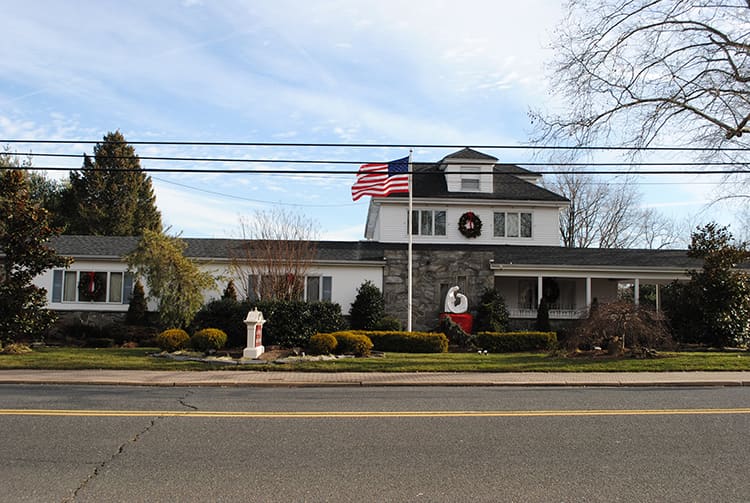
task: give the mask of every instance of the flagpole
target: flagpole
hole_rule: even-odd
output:
[[[407,280],[408,283],[407,292],[408,299],[407,304],[407,331],[412,332],[412,312],[413,308],[412,303],[412,246],[413,236],[412,196],[413,188],[412,153],[412,149],[409,150],[408,167],[408,183],[409,187],[408,206],[408,256],[407,265],[408,269]]]

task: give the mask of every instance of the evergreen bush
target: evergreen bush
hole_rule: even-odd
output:
[[[449,341],[445,334],[441,333],[417,332],[389,331],[368,331],[356,332],[352,332],[368,336],[373,344],[375,350],[387,352],[412,353],[442,353],[448,351]]]
[[[156,341],[157,345],[161,350],[171,352],[184,348],[190,339],[189,335],[183,329],[167,329],[157,335]]]
[[[311,337],[308,346],[308,353],[315,355],[325,355],[333,353],[336,348],[338,343],[334,335],[327,333],[317,333]]]
[[[358,288],[356,297],[350,308],[350,324],[352,329],[357,330],[372,330],[376,328],[377,324],[384,316],[384,298],[382,293],[370,280],[366,281]]]
[[[500,293],[495,289],[486,289],[481,295],[474,326],[474,330],[478,332],[483,331],[502,332],[507,330],[509,315],[504,299]]]
[[[337,332],[332,334],[335,338],[337,342],[336,351],[339,354],[352,354],[358,357],[368,356],[373,346],[372,341],[366,336],[360,333],[348,332]]]
[[[140,280],[136,280],[133,289],[125,319],[126,323],[132,325],[142,325],[147,323],[147,313],[148,312],[147,303],[145,296],[144,288]]]
[[[227,339],[227,334],[220,329],[210,328],[205,328],[194,333],[190,340],[190,346],[194,349],[200,351],[207,352],[211,350],[218,350],[225,346]]]
[[[556,346],[557,340],[555,332],[530,332],[481,332],[476,335],[474,342],[476,347],[490,352],[497,353],[534,351],[553,349]]]

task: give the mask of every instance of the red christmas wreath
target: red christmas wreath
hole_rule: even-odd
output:
[[[468,238],[475,238],[481,235],[482,223],[481,219],[474,212],[465,212],[460,218],[458,222],[458,231],[464,236]]]

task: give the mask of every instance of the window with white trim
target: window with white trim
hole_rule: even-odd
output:
[[[328,301],[332,300],[332,276],[306,276],[304,284],[304,292],[300,291],[295,297],[299,300],[304,300],[309,302]],[[252,275],[248,275],[248,291],[246,292],[248,300],[271,300],[263,298],[269,295],[269,290],[272,291],[270,282],[274,280],[274,276]],[[265,289],[263,284],[264,280],[268,283]]]
[[[73,302],[82,303],[108,303],[125,304],[129,303],[133,286],[133,274],[128,272],[91,271],[54,270],[53,275],[52,302],[63,303]]]
[[[446,236],[446,212],[443,210],[412,210],[412,235],[433,236]]]
[[[470,166],[462,166],[460,170],[461,172],[461,191],[476,192],[480,192],[480,170],[478,167]]]
[[[528,212],[494,212],[494,220],[493,237],[511,237],[532,238],[532,213]]]

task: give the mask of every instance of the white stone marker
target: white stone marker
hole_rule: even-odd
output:
[[[253,310],[248,312],[246,319],[244,321],[247,327],[247,346],[243,352],[243,358],[257,359],[264,351],[264,348],[262,344],[262,325],[266,322],[261,311],[260,313],[255,307]]]

